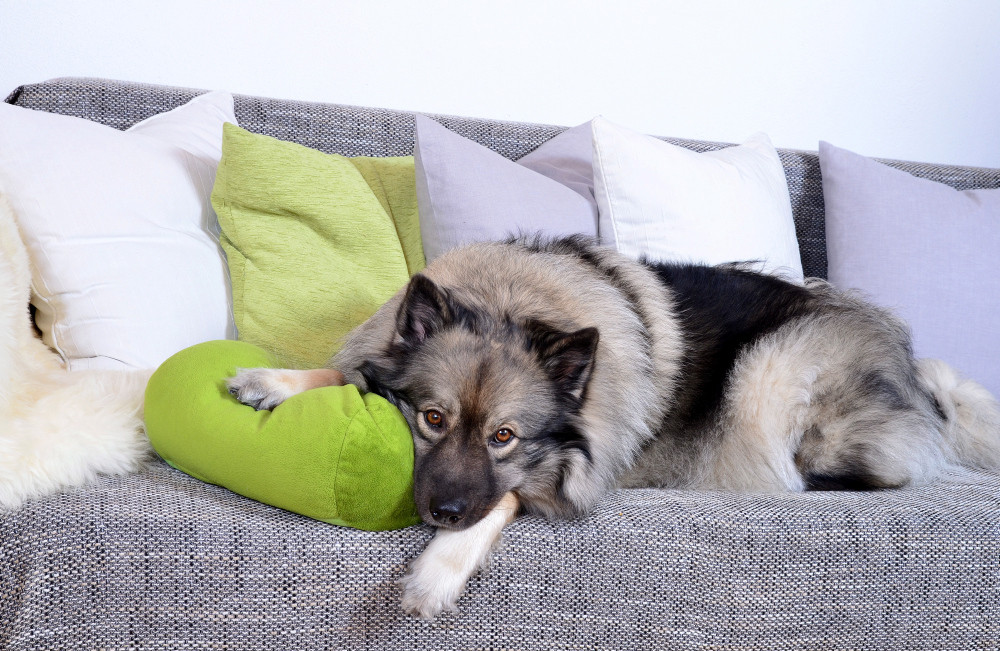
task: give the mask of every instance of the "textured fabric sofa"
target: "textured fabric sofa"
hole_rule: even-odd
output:
[[[426,526],[376,533],[337,527],[278,510],[197,481],[157,461],[136,475],[113,477],[0,514],[0,647],[7,649],[410,649],[1000,649],[1000,476],[974,471],[953,472],[928,487],[877,492],[756,495],[667,490],[621,490],[607,496],[586,519],[556,522],[524,517],[508,527],[487,568],[472,579],[456,613],[427,622],[403,614],[396,581],[433,534]],[[408,155],[413,148],[413,116],[408,112],[236,96],[236,115],[244,128],[342,155]],[[201,91],[94,79],[61,79],[19,87],[6,100],[20,106],[83,117],[119,128],[186,102]],[[782,150],[806,275],[826,275],[824,209],[819,165],[816,153]],[[444,125],[513,159],[560,132],[562,127],[437,116]],[[960,188],[1000,186],[1000,171],[889,161],[892,166]],[[722,147],[712,142],[671,141],[701,151]]]

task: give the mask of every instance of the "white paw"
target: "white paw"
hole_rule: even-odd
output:
[[[428,620],[433,619],[444,611],[456,612],[458,600],[466,586],[468,575],[452,561],[440,553],[435,553],[435,549],[432,545],[412,563],[408,572],[399,582],[402,589],[402,606],[405,612]]]
[[[469,578],[488,561],[490,550],[497,541],[504,526],[516,516],[518,509],[518,501],[514,493],[507,493],[483,519],[464,530],[453,530],[439,529],[422,554],[413,561],[408,572],[399,582],[402,588],[402,607],[407,613],[431,620],[445,610],[457,611],[456,603],[466,587]]]
[[[258,410],[271,410],[296,393],[294,387],[290,386],[288,375],[284,369],[258,368],[250,369],[237,369],[237,374],[227,380],[227,386],[231,394],[242,403],[253,407]]]

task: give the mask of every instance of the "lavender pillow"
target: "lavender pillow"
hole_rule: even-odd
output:
[[[839,287],[861,289],[877,303],[895,310],[912,327],[916,356],[941,358],[1000,397],[1000,189],[956,190],[946,185],[922,179],[822,141],[819,150],[825,203],[829,280]]]
[[[584,234],[597,237],[597,206],[593,195],[592,146],[589,123],[568,130],[551,139],[516,163],[451,131],[429,118],[418,115],[416,121],[415,165],[417,198],[424,253],[428,262],[455,246],[480,241],[498,240],[520,233],[542,232],[547,235]]]

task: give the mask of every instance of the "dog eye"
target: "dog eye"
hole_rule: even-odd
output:
[[[508,428],[502,428],[495,432],[490,442],[494,445],[501,446],[507,445],[514,437],[514,434],[512,430]]]
[[[443,427],[444,421],[444,416],[439,411],[431,409],[426,411],[424,415],[425,420],[431,427],[438,428]]]

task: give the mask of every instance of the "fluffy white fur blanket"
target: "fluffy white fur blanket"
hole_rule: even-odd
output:
[[[35,335],[29,312],[30,274],[29,261],[8,202],[0,195],[0,509],[16,507],[26,500],[84,484],[102,473],[122,473],[134,471],[150,456],[150,446],[142,430],[143,394],[150,372],[88,371],[67,371],[58,356]]]

